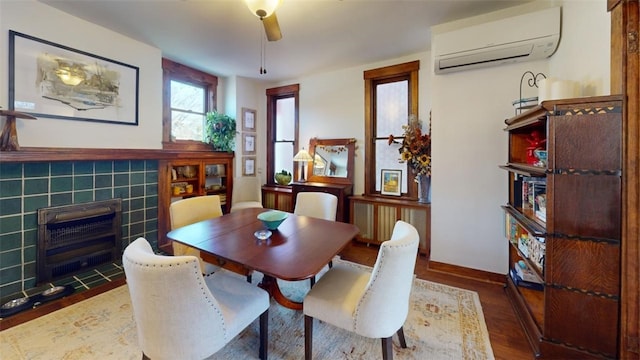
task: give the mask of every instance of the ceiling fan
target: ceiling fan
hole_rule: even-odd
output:
[[[282,35],[275,12],[275,11],[283,0],[245,0],[247,5],[254,15],[258,17],[263,23],[266,36],[269,41],[277,41],[281,39]]]

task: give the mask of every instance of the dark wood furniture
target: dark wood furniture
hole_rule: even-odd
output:
[[[295,209],[295,203],[298,193],[303,192],[322,192],[332,194],[336,196],[338,200],[337,204],[336,221],[345,222],[349,222],[349,217],[348,198],[352,193],[352,184],[336,184],[330,183],[308,182],[301,183],[295,182],[291,184],[292,188],[292,194],[293,206]]]
[[[549,101],[506,121],[509,138],[508,163],[503,167],[509,173],[509,203],[505,206],[507,233],[511,241],[509,247],[509,269],[515,268],[517,262],[523,262],[543,285],[543,290],[536,290],[517,285],[512,276],[508,275],[506,290],[536,355],[545,358],[570,358],[591,359],[614,358],[618,356],[620,296],[620,272],[622,208],[621,184],[624,173],[622,166],[622,96],[597,97]],[[547,164],[531,163],[528,153],[533,132],[546,134]],[[532,193],[531,188],[541,185],[546,187],[546,222],[542,194]]]
[[[292,189],[290,186],[274,185],[267,185],[262,186],[262,197],[263,207],[266,208],[279,210],[287,212],[293,212],[294,209],[293,204]]]
[[[350,222],[358,227],[361,230],[356,239],[361,242],[378,245],[391,238],[392,231],[396,221],[401,220],[405,221],[413,225],[417,230],[420,236],[419,254],[429,257],[430,253],[430,228],[431,208],[430,204],[419,203],[416,201],[369,196],[352,196],[349,198],[350,210]]]
[[[169,205],[174,201],[189,197],[211,195],[220,195],[222,208],[224,213],[229,212],[231,201],[233,181],[233,166],[234,154],[225,152],[209,152],[208,156],[198,157],[191,153],[193,157],[169,160],[160,160],[158,166],[158,246],[172,254],[172,247],[166,235],[170,228]],[[190,193],[185,190],[186,185],[190,185],[194,189]],[[191,169],[192,173],[187,172],[187,168]]]
[[[348,197],[353,194],[353,189],[355,145],[356,140],[352,138],[334,139],[325,139],[311,138],[309,146],[309,153],[314,159],[307,170],[307,182],[295,182],[291,183],[292,191],[293,208],[295,208],[296,197],[299,192],[323,192],[333,194],[338,198],[338,202],[336,214],[336,221],[349,222],[349,216]]]
[[[246,267],[264,274],[260,286],[269,292],[274,299],[283,306],[294,309],[302,309],[302,303],[291,301],[280,292],[276,279],[281,279],[289,281],[305,280],[313,277],[357,235],[358,229],[353,225],[306,217],[298,217],[292,213],[274,232],[268,241],[260,242],[253,234],[264,227],[257,218],[257,214],[269,210],[253,208],[238,211],[171,231],[167,235],[170,239],[198,249],[202,252]]]
[[[607,0],[607,9],[611,15],[611,93],[622,93],[626,101],[622,117],[624,142],[622,160],[625,173],[622,189],[623,204],[622,209],[623,218],[622,229],[622,258],[621,271],[623,275],[621,287],[620,337],[619,354],[620,359],[635,360],[640,359],[640,193],[640,134],[640,35],[640,2],[636,0]]]

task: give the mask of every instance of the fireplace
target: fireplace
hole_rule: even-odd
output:
[[[122,244],[122,231],[121,227],[122,217],[122,199],[117,198],[108,200],[38,209],[38,222],[37,269],[36,279],[39,284],[74,275],[120,259]]]

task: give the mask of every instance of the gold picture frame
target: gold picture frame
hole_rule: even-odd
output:
[[[381,169],[381,194],[386,195],[401,196],[402,174],[402,170],[397,170]]]
[[[242,130],[244,131],[255,132],[256,130],[256,110],[251,109],[247,108],[242,108]]]

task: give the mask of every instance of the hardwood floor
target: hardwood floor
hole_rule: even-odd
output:
[[[534,359],[534,355],[505,293],[502,285],[494,282],[484,281],[463,277],[429,269],[428,262],[425,256],[419,256],[416,265],[415,272],[418,278],[441,283],[465,289],[476,291],[479,295],[488,330],[490,334],[491,343],[496,360]],[[373,246],[368,247],[363,244],[354,242],[341,253],[341,257],[345,260],[356,262],[365,265],[372,266],[376,259],[378,248]]]

